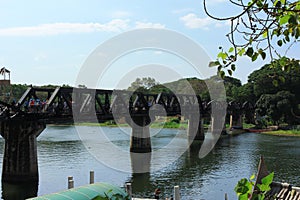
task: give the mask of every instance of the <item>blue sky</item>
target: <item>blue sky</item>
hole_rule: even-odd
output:
[[[216,57],[219,45],[228,46],[225,36],[229,29],[229,25],[224,22],[218,22],[208,18],[204,13],[202,1],[188,0],[126,0],[105,0],[76,1],[66,0],[57,1],[51,0],[38,1],[30,0],[26,1],[6,0],[0,0],[0,66],[11,70],[11,78],[13,83],[24,83],[37,85],[54,84],[65,84],[74,85],[81,67],[88,56],[95,48],[105,41],[121,33],[138,28],[164,28],[176,31],[185,35],[200,44],[212,58]],[[150,52],[146,51],[140,54],[133,54],[121,59],[116,63],[104,84],[99,86],[105,88],[112,88],[117,83],[111,80],[122,78],[122,74],[128,73],[135,66],[146,65],[150,63],[161,63],[175,67],[184,78],[195,75],[192,68],[180,60],[156,51]],[[245,83],[250,72],[259,68],[263,64],[260,60],[254,64],[244,57],[238,64],[237,70],[234,75]],[[212,13],[222,16],[228,16],[238,11],[228,6],[227,0],[208,0],[208,6]],[[161,81],[170,81],[166,79]]]

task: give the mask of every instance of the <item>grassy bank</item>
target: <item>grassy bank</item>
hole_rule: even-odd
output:
[[[278,130],[274,131],[270,131],[263,132],[261,133],[271,135],[284,136],[300,136],[300,130]]]
[[[155,122],[149,127],[154,128],[167,128],[182,129],[186,129],[187,127],[187,123],[183,123],[167,122]],[[118,126],[125,127],[129,127],[129,125],[125,123],[118,124],[112,123],[91,123],[86,122],[82,123],[77,123],[73,125],[80,126],[97,126],[114,127],[120,127]]]

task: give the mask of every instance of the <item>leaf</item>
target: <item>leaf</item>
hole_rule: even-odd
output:
[[[218,73],[221,78],[224,79],[225,76],[225,72],[223,71],[219,71]]]
[[[248,194],[242,194],[244,195],[239,195],[239,200],[248,200]]]
[[[278,8],[281,7],[281,2],[278,0],[277,0],[274,2],[274,6]]]
[[[260,54],[263,60],[266,58],[266,54],[263,50],[261,53],[260,51]]]
[[[272,82],[275,87],[279,86],[278,85],[278,81],[277,80],[273,80]]]
[[[295,25],[297,25],[297,20],[295,16],[294,15],[290,15],[290,18],[288,19],[288,23]]]
[[[228,52],[230,53],[234,51],[234,47],[231,47]]]
[[[232,76],[232,70],[228,69],[227,71],[230,76]]]
[[[209,63],[209,67],[214,67],[220,65],[219,61],[210,61]]]
[[[246,52],[246,55],[250,57],[252,57],[254,51],[252,47],[249,47]]]
[[[217,69],[219,70],[217,71],[222,71],[220,70],[224,67],[221,65],[219,65]]]
[[[283,43],[282,40],[278,40],[277,42],[278,46],[282,46]]]
[[[250,180],[254,180],[255,178],[255,174],[253,174],[250,178]]]
[[[296,10],[300,10],[300,1],[298,1],[296,5],[295,11]]]
[[[268,34],[268,33],[267,29],[266,31],[264,31],[262,35],[264,37],[262,38],[267,38]]]
[[[231,70],[234,71],[236,70],[236,68],[235,64],[231,64]]]
[[[271,173],[265,177],[261,180],[262,182],[262,184],[266,185],[270,185],[272,183],[274,176],[274,172]]]
[[[288,23],[290,16],[291,15],[283,15],[279,20],[280,25],[284,25],[284,24]]]
[[[286,36],[285,39],[287,42],[290,42],[290,40],[289,36]]]
[[[252,62],[254,62],[257,58],[259,54],[258,54],[256,51],[252,57]]]
[[[221,60],[225,60],[227,58],[227,54],[223,52],[220,52],[217,56],[217,57],[223,59]]]
[[[243,48],[241,48],[241,50],[240,48],[238,52],[239,56],[241,56],[245,53],[245,49]]]
[[[263,2],[262,4],[261,0],[257,0],[256,4],[259,8],[263,7]]]
[[[257,186],[261,192],[265,192],[270,190],[271,189],[269,185],[263,184],[257,184]]]

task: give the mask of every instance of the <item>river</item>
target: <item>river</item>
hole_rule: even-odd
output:
[[[129,138],[130,128],[117,128],[90,126],[75,127],[71,126],[48,126],[38,138],[38,150],[39,176],[38,195],[46,194],[61,191],[67,189],[67,176],[74,176],[75,187],[87,184],[89,180],[89,170],[95,170],[95,180],[99,182],[106,182],[121,186],[126,182],[132,182],[134,197],[151,197],[155,188],[160,187],[162,191],[162,197],[171,196],[174,185],[179,185],[181,194],[183,200],[192,199],[204,199],[208,200],[223,199],[226,192],[230,199],[237,199],[234,191],[234,187],[239,179],[250,176],[257,171],[257,167],[260,155],[264,155],[269,171],[275,171],[275,181],[285,181],[300,186],[300,138],[292,137],[282,137],[248,133],[233,137],[221,139],[210,153],[204,159],[199,159],[198,154],[201,143],[197,143],[185,151],[182,148],[187,146],[186,131],[173,129],[151,129],[152,139],[152,147],[155,152],[166,147],[171,141],[175,141],[172,145],[176,147],[170,151],[163,151],[152,155],[148,163],[143,163],[143,167],[149,167],[151,173],[144,173],[134,174],[126,171],[128,167],[135,166],[129,154]],[[2,187],[3,193],[18,193],[18,189],[10,187]],[[109,147],[107,142],[96,134],[101,130],[111,142]],[[109,154],[110,148],[118,147],[124,154]],[[0,163],[2,160],[4,151],[0,151]],[[0,139],[0,146],[4,146],[4,140]],[[96,156],[92,148],[98,148]],[[83,138],[85,134],[89,137]]]

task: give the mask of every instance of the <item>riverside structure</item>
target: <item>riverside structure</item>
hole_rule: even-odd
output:
[[[214,128],[216,124],[224,123],[218,118],[221,113],[217,112],[218,116],[214,116],[210,111],[213,105],[222,110],[227,106],[226,102],[222,102],[212,101],[207,103],[202,101],[199,95],[180,95],[160,93],[161,94],[147,94],[117,90],[105,90],[76,88],[58,87],[54,89],[40,88],[29,87],[16,104],[11,104],[4,102],[0,102],[0,131],[2,136],[5,140],[5,146],[3,162],[2,182],[9,182],[13,183],[38,181],[37,147],[36,143],[36,139],[46,127],[46,124],[61,124],[77,122],[93,122],[95,123],[122,118],[131,126],[132,130],[130,146],[130,152],[143,153],[151,152],[151,139],[148,125],[154,120],[156,116],[183,116],[189,120],[188,136],[189,141],[200,140],[204,140],[203,117],[210,117],[213,125],[212,133],[220,133],[222,130]],[[230,117],[233,119],[240,119],[240,117]],[[235,114],[231,110],[231,115]],[[161,112],[164,108],[165,113]],[[41,98],[45,98],[44,102]]]

